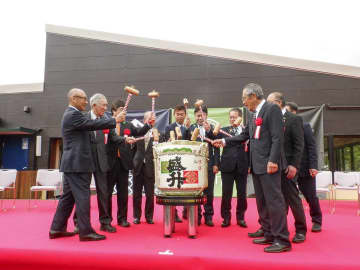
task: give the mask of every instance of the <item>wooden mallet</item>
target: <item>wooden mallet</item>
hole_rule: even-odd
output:
[[[238,126],[241,124],[242,124],[242,117],[238,117],[234,122],[235,125]]]
[[[159,93],[157,91],[153,90],[152,91],[148,93],[148,95],[152,100],[152,111],[155,116],[155,99],[159,97]]]
[[[174,130],[171,130],[170,133],[170,140],[171,142],[175,141],[175,134]]]
[[[191,141],[196,141],[197,137],[199,136],[199,132],[200,132],[199,128],[195,128],[193,132],[191,137]]]
[[[183,104],[184,104],[186,111],[188,108],[189,103],[187,98],[184,98],[183,100]]]
[[[139,90],[136,89],[132,86],[125,86],[124,91],[126,91],[128,94],[125,104],[124,109],[125,113],[127,111],[128,105],[131,99],[132,95],[134,95],[138,96],[139,94]]]
[[[221,127],[220,123],[217,123],[215,126],[214,131],[213,129],[213,133],[216,137],[218,134],[219,133],[221,133],[229,137],[232,137],[232,135],[228,133],[221,129]]]
[[[180,127],[176,126],[175,129],[176,136],[178,140],[181,140],[182,139],[182,135]]]

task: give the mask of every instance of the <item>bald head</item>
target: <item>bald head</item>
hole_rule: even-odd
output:
[[[270,104],[271,103],[278,105],[281,109],[285,107],[286,103],[285,104],[285,99],[284,95],[280,92],[271,92],[267,98],[267,100]]]
[[[86,93],[82,90],[77,88],[74,88],[68,91],[67,97],[70,105],[76,108],[81,111],[85,110],[87,103],[88,105],[87,97]]]

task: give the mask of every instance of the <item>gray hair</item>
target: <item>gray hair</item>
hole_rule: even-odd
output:
[[[245,86],[243,89],[243,93],[248,96],[252,95],[253,93],[257,98],[258,99],[264,99],[264,94],[262,88],[259,84],[254,83],[250,83],[246,85]]]
[[[105,96],[103,94],[97,93],[93,95],[90,99],[90,106],[93,106],[95,104],[100,104],[98,103],[102,100],[107,100]]]
[[[145,121],[149,118],[151,117],[152,111],[146,111],[144,114],[144,121]]]

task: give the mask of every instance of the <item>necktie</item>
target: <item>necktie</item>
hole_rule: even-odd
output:
[[[120,123],[117,123],[116,126],[116,133],[119,137],[120,135]],[[117,152],[117,156],[120,157],[120,151],[118,148]]]

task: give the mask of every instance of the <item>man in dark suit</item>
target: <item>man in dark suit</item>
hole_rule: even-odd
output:
[[[114,144],[110,142],[107,148],[108,157],[110,169],[108,176],[109,185],[108,196],[111,202],[113,189],[116,183],[117,191],[117,204],[118,208],[117,213],[117,219],[118,225],[129,228],[130,224],[127,220],[128,204],[128,184],[129,172],[133,167],[133,160],[134,148],[128,144]],[[141,128],[136,128],[131,122],[123,122],[114,130],[118,135],[128,137],[132,136],[133,137],[141,136],[145,135],[155,122],[155,117],[154,116]],[[113,113],[118,112],[122,112],[125,105],[124,101],[118,98],[112,105],[111,109]],[[111,213],[112,205],[110,202],[109,214]]]
[[[179,126],[182,135],[181,138],[183,140],[189,140],[191,136],[189,129],[190,125],[190,120],[188,116],[187,115],[187,111],[185,106],[183,105],[179,105],[175,106],[173,114],[175,119],[175,122],[167,126],[166,125],[164,137],[165,135],[165,141],[169,141],[170,137],[170,131],[174,131],[175,133],[175,128]],[[180,223],[183,221],[179,217],[177,209],[175,209],[175,222]],[[186,207],[184,207],[183,210],[183,218],[186,219],[187,217]]]
[[[220,167],[222,182],[221,215],[223,219],[222,227],[228,227],[231,223],[231,204],[234,182],[236,183],[237,197],[236,215],[237,223],[240,227],[247,227],[244,217],[247,206],[246,192],[248,168],[249,165],[248,160],[248,154],[245,150],[246,144],[233,144],[229,143],[224,148],[221,156]],[[236,125],[235,121],[243,115],[239,108],[234,108],[229,111],[229,119],[230,125],[221,129],[233,136],[239,135],[242,131],[242,127],[240,125]],[[228,137],[220,132],[217,138],[223,138]]]
[[[91,153],[90,138],[90,131],[114,128],[116,124],[125,120],[125,113],[118,114],[115,118],[91,120],[81,112],[85,110],[87,103],[87,97],[84,91],[80,89],[71,89],[68,94],[69,106],[65,111],[62,121],[63,152],[60,171],[64,173],[63,188],[63,193],[60,199],[51,227],[49,234],[50,239],[75,235],[66,231],[67,222],[72,212],[75,203],[76,206],[76,213],[78,218],[79,234],[80,241],[93,241],[106,239],[104,235],[97,234],[91,226],[90,221],[90,188],[91,176],[95,169],[94,159]]]
[[[322,212],[320,206],[319,200],[316,193],[316,182],[315,178],[318,172],[318,163],[315,139],[310,124],[304,121],[304,148],[300,167],[298,179],[297,180],[299,188],[306,200],[309,205],[310,211],[310,215],[312,219],[312,232],[320,232],[322,224]],[[298,109],[298,105],[293,102],[288,102],[286,105],[286,109],[295,114],[297,113]]]
[[[155,176],[153,156],[153,149],[154,139],[152,133],[153,129],[150,129],[145,135],[144,140],[138,141],[135,145],[135,152],[133,160],[133,210],[134,224],[140,224],[141,213],[142,195],[142,191],[144,187],[146,199],[145,206],[145,219],[148,224],[153,224],[154,204],[154,194]],[[144,124],[147,124],[151,117],[152,112],[149,111],[144,114]]]
[[[198,225],[201,225],[201,220],[203,214],[204,216],[206,225],[211,227],[215,226],[214,225],[212,218],[214,214],[213,201],[214,195],[214,191],[215,175],[219,172],[220,156],[220,150],[214,147],[208,142],[209,151],[208,170],[208,187],[204,190],[207,200],[203,207],[204,211],[202,214],[201,205],[199,206],[198,219]],[[202,105],[202,112],[199,106],[195,106],[194,112],[196,123],[192,124],[189,129],[190,130],[188,139],[192,138],[191,137],[191,133],[196,129],[194,128],[199,128],[199,135],[202,137],[206,137],[210,139],[215,139],[213,132],[214,127],[210,125],[207,121],[208,111],[206,106]],[[203,138],[197,138],[197,141],[203,141]]]
[[[178,105],[174,108],[174,112],[175,122],[165,127],[165,141],[168,141],[170,137],[170,131],[174,131],[175,133],[175,128],[179,126],[182,135],[181,139],[186,140],[190,137],[189,133],[190,121],[187,115],[186,109],[184,105]]]
[[[291,250],[291,244],[289,240],[289,234],[287,226],[286,211],[285,201],[281,189],[281,171],[286,165],[286,161],[283,156],[283,123],[281,111],[279,107],[273,104],[267,103],[264,99],[264,95],[261,86],[257,84],[251,83],[244,87],[242,99],[245,106],[253,113],[249,114],[247,124],[245,128],[240,135],[229,138],[215,140],[214,145],[219,147],[224,146],[229,143],[242,143],[250,139],[250,167],[252,172],[258,212],[261,224],[264,231],[264,237],[259,239],[254,239],[252,243],[259,244],[270,244],[264,250],[265,252],[274,253],[282,252]]]
[[[110,198],[108,196],[109,183],[108,185],[107,173],[109,169],[108,159],[106,149],[107,143],[110,142],[114,144],[119,144],[123,142],[123,138],[116,135],[114,129],[107,129],[102,131],[100,130],[90,132],[90,138],[92,155],[94,160],[95,166],[94,176],[96,188],[99,213],[99,218],[101,225],[100,230],[112,233],[116,232],[116,228],[111,225],[111,213],[109,213],[110,207]],[[93,120],[103,118],[110,118],[104,113],[107,111],[108,103],[106,98],[104,95],[97,93],[90,98],[91,111],[87,115],[88,118]],[[74,223],[77,224],[76,213],[74,216]]]
[[[286,110],[285,105],[285,99],[282,93],[278,92],[273,92],[268,96],[267,101],[274,104],[278,105],[282,112],[284,123],[284,150],[287,163],[287,167],[282,173],[282,190],[288,209],[289,205],[295,220],[295,225],[296,233],[292,241],[295,243],[301,243],[305,241],[307,229],[305,215],[302,202],[299,193],[296,182],[298,170],[299,171],[302,154],[304,147],[304,135],[302,118]]]

